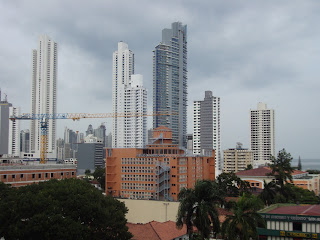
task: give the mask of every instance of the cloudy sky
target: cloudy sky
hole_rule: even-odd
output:
[[[31,84],[31,49],[36,48],[39,34],[46,34],[58,43],[58,112],[86,112],[91,113],[112,112],[112,53],[116,50],[118,41],[126,41],[135,55],[135,72],[144,75],[144,83],[148,91],[149,110],[152,110],[152,57],[154,48],[161,40],[161,29],[170,27],[172,22],[179,21],[188,25],[188,133],[192,133],[192,101],[203,99],[205,90],[211,90],[215,96],[221,97],[221,105],[222,149],[234,147],[237,142],[242,142],[245,148],[249,146],[249,110],[256,108],[258,102],[265,102],[271,108],[275,109],[276,119],[276,151],[285,148],[295,158],[320,158],[319,140],[320,136],[320,109],[319,104],[320,74],[320,1],[316,0],[270,0],[242,1],[234,0],[174,1],[90,0],[57,0],[53,1],[37,0],[20,0],[10,1],[0,0],[0,87],[8,96],[8,100],[16,106],[20,106],[23,112],[30,112],[31,106],[30,96]],[[64,126],[83,132],[91,122],[95,128],[103,121],[111,131],[111,120],[93,119],[77,121],[58,120],[58,137],[62,137]],[[21,128],[28,128],[28,123],[23,123]],[[152,119],[148,118],[150,127]]]

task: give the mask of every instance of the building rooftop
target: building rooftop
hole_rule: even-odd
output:
[[[185,225],[180,230],[176,228],[176,223],[172,221],[162,222],[164,223],[153,221],[145,224],[139,224],[127,223],[129,230],[133,235],[133,240],[170,240],[184,235],[187,233],[187,229]]]
[[[235,174],[238,176],[266,176],[271,173],[271,169],[269,167],[263,166],[265,167],[261,167],[253,169],[248,170],[240,171]],[[292,176],[303,174],[307,174],[307,172],[298,170],[294,170],[292,174]]]
[[[270,207],[262,211],[263,213],[272,214],[278,214],[297,215],[303,215],[316,216],[320,216],[320,205],[289,205],[291,206],[280,204],[276,204],[278,205],[273,205]]]
[[[2,171],[21,170],[34,170],[51,169],[76,169],[77,165],[73,164],[44,164],[30,165],[18,164],[15,164],[11,165],[0,165],[0,172],[2,169]]]

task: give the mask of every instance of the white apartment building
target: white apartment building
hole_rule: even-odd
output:
[[[128,45],[123,42],[118,42],[118,50],[113,53],[113,114],[136,113],[136,116],[124,117],[117,117],[113,118],[112,148],[135,148],[144,147],[146,143],[147,119],[146,120],[147,106],[147,91],[143,86],[143,79],[141,74],[134,75],[134,55],[132,51],[128,49]]]
[[[20,121],[16,120],[17,121],[9,121],[9,130],[8,149],[8,154],[14,156],[20,157]],[[20,114],[20,108],[11,106],[10,108],[9,106],[9,116],[18,115]]]
[[[56,114],[57,92],[57,43],[53,41],[46,35],[39,36],[38,49],[32,49],[32,79],[31,98],[32,102],[31,111],[32,114]],[[40,122],[42,120],[31,120],[30,137],[30,144],[31,152],[35,154],[36,158],[40,156],[41,135]],[[47,136],[47,153],[48,158],[56,158],[56,119],[48,119]]]
[[[253,151],[254,159],[254,168],[255,168],[261,165],[265,165],[270,163],[271,155],[275,157],[275,117],[274,119],[275,114],[273,109],[268,109],[266,104],[259,102],[256,110],[250,110],[250,138],[251,150]]]
[[[210,153],[214,149],[215,151],[215,165],[217,176],[221,171],[222,167],[221,154],[221,148],[220,125],[220,97],[212,96],[212,91],[205,91],[205,96],[204,100],[200,101],[194,101],[193,106],[194,106],[193,113],[193,154],[206,154]]]

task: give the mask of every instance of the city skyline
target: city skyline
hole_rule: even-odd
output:
[[[0,70],[2,74],[1,85],[2,91],[8,94],[8,99],[14,106],[21,107],[21,112],[30,112],[30,63],[31,49],[39,35],[46,33],[59,44],[59,59],[57,112],[112,112],[112,59],[110,55],[116,47],[118,41],[125,40],[136,55],[136,71],[144,75],[145,86],[148,90],[148,109],[152,110],[152,51],[161,37],[160,30],[177,21],[188,25],[188,133],[192,133],[192,101],[201,99],[203,91],[210,90],[221,97],[221,120],[222,150],[232,147],[235,142],[242,142],[245,147],[249,147],[249,111],[254,108],[258,102],[264,102],[277,112],[276,124],[276,152],[285,147],[296,159],[299,155],[303,158],[318,158],[317,137],[320,133],[317,121],[320,113],[309,105],[318,101],[318,68],[320,31],[312,26],[320,20],[317,13],[320,9],[318,1],[299,2],[295,1],[284,1],[280,3],[275,1],[238,2],[224,3],[217,1],[204,1],[200,3],[173,3],[173,10],[168,13],[166,7],[142,1],[143,7],[134,5],[130,2],[86,4],[80,1],[75,10],[71,2],[57,1],[49,5],[40,1],[32,4],[4,2],[0,4],[2,12],[0,30],[5,37],[1,41],[2,62]],[[61,137],[65,126],[83,133],[90,122],[83,120],[79,122],[57,120],[58,130],[57,137]],[[103,120],[98,119],[90,123],[96,125]],[[151,126],[152,121],[149,117],[147,126]],[[43,11],[36,11],[34,4]],[[29,128],[28,124],[20,129]]]

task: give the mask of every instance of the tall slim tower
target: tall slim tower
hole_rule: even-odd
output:
[[[273,109],[268,109],[266,104],[259,102],[258,105],[257,110],[250,110],[250,121],[251,125],[250,138],[251,150],[253,151],[254,167],[258,167],[260,165],[265,165],[271,161],[271,155],[275,156],[275,114]]]
[[[12,104],[8,102],[6,97],[2,101],[1,91],[0,89],[0,154],[8,154],[9,144],[9,124],[10,108],[12,108]]]
[[[9,140],[8,145],[9,143],[8,150],[8,154],[10,154],[14,156],[20,156],[20,121],[9,121]],[[20,114],[20,108],[11,106],[9,109],[9,115],[12,116],[12,115],[16,115],[16,116]]]
[[[186,135],[187,121],[187,26],[179,22],[174,22],[171,29],[162,29],[162,42],[154,49],[153,64],[153,112],[164,111],[171,111],[176,114],[165,116],[154,116],[153,121],[153,127],[154,129],[162,125],[172,129],[173,144],[178,144],[183,147],[187,147]]]
[[[31,114],[56,114],[57,90],[57,43],[53,41],[46,35],[40,35],[38,45],[38,50],[32,49],[32,86],[31,95],[32,99]],[[31,152],[37,153],[36,156],[40,153],[41,135],[40,120],[31,120],[30,141]],[[56,140],[56,119],[48,119],[47,138],[48,145],[47,147],[48,157],[56,158],[56,152],[55,148]]]
[[[212,96],[212,91],[205,91],[205,96],[204,100],[200,101],[194,101],[193,108],[193,121],[193,154],[209,154],[214,148],[215,152],[215,165],[217,174],[221,171],[222,167],[221,154],[221,148],[220,125],[220,97]]]
[[[130,113],[134,112],[139,114],[139,116],[129,117],[117,117],[113,118],[112,148],[135,148],[144,147],[146,143],[147,119],[146,120],[147,106],[147,91],[143,86],[143,77],[139,74],[134,74],[134,53],[128,48],[128,44],[119,41],[118,46],[118,50],[113,53],[113,113]]]

